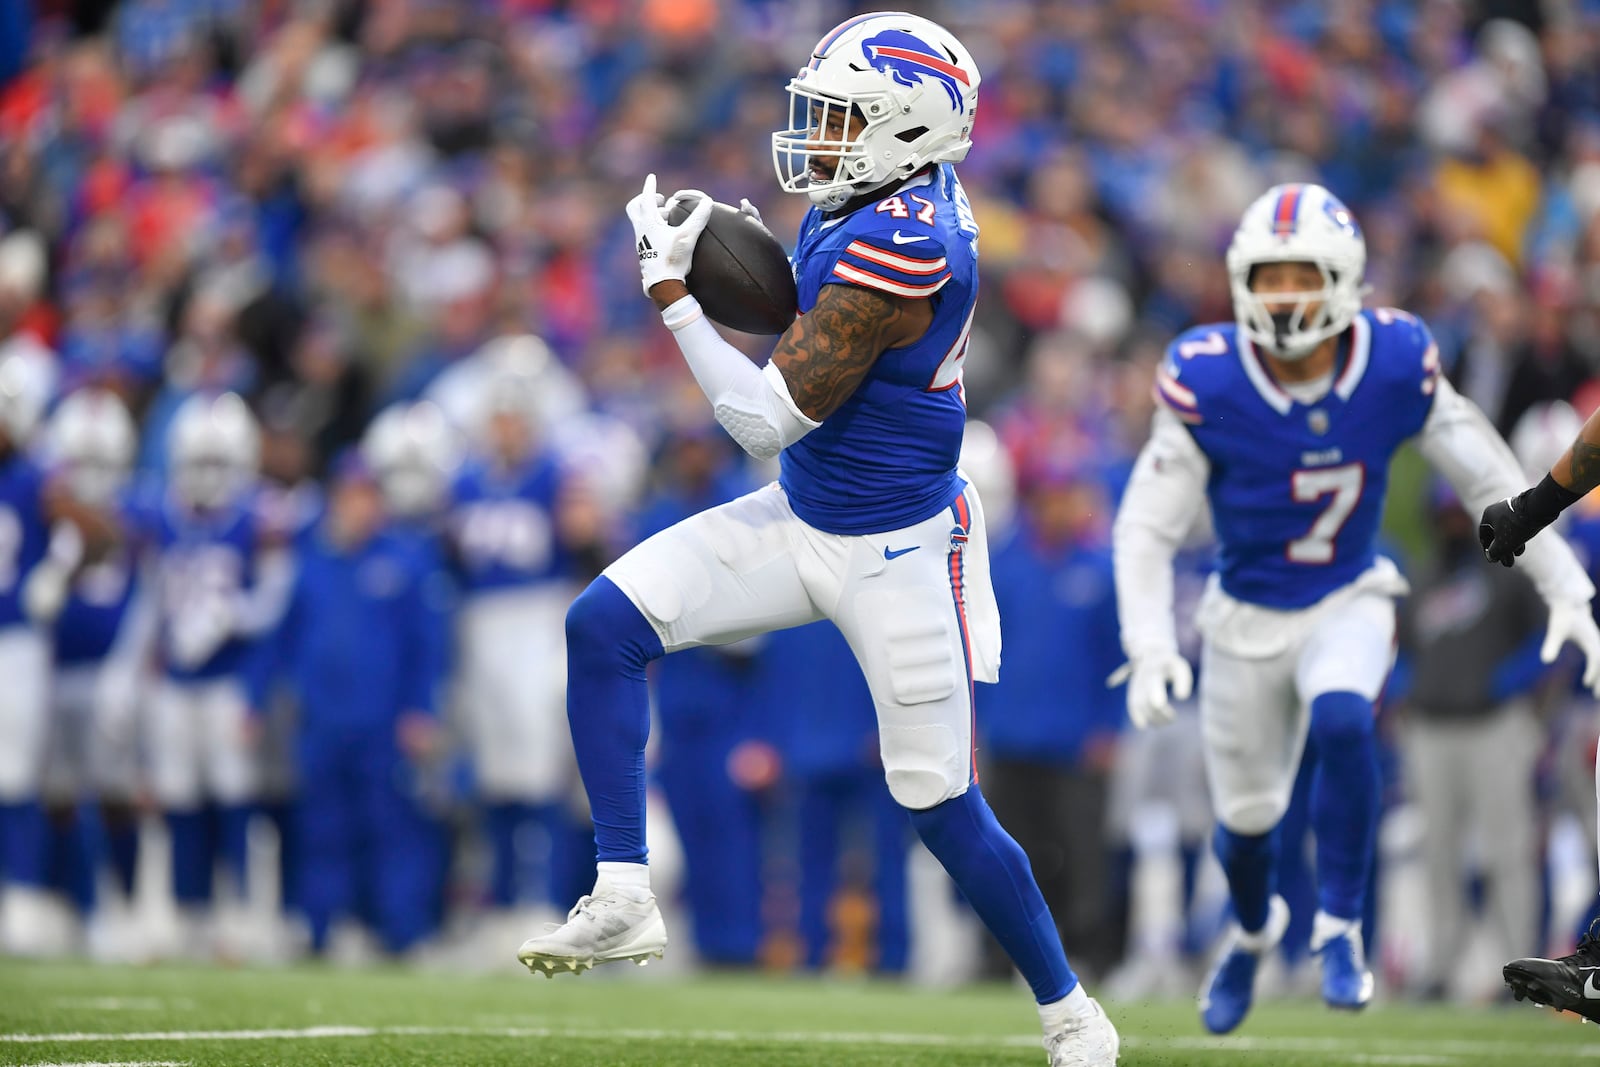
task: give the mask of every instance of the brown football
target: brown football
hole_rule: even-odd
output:
[[[797,315],[797,294],[792,268],[782,245],[760,221],[720,201],[714,205],[704,231],[697,242],[685,285],[712,320],[738,331],[756,334],[782,334]],[[698,202],[698,198],[684,197],[675,203],[667,221],[674,225],[682,223]]]

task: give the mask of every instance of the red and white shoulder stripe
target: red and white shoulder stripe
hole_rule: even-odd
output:
[[[1190,424],[1198,424],[1203,421],[1199,410],[1198,399],[1193,391],[1184,386],[1164,366],[1160,366],[1157,371],[1152,391],[1157,401],[1183,421]]]
[[[833,268],[831,280],[837,280],[912,298],[928,297],[939,291],[953,277],[942,249],[930,241],[907,242],[915,248],[887,247],[877,239],[856,238],[843,250]]]

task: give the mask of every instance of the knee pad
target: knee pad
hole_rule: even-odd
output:
[[[574,601],[566,614],[565,629],[569,662],[596,665],[606,664],[636,668],[641,674],[646,663],[664,654],[660,639],[644,615],[612,581],[602,575],[593,581]]]
[[[1288,796],[1259,795],[1231,798],[1217,810],[1218,833],[1227,832],[1242,838],[1252,838],[1269,834],[1277,827],[1287,809]]]
[[[915,811],[927,809],[965,793],[970,781],[970,772],[954,733],[947,727],[935,724],[917,727],[898,727],[882,730],[881,735],[885,748],[883,760],[887,785],[891,796],[900,807]],[[887,748],[892,744],[895,750],[892,756]]]
[[[1358,693],[1346,691],[1319,694],[1311,703],[1309,730],[1316,745],[1357,741],[1372,736],[1375,731],[1375,715],[1373,702]]]

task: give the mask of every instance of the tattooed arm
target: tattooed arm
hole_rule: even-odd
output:
[[[678,280],[657,282],[649,291],[719,421],[745,450],[760,459],[770,458],[811,431],[850,397],[877,359],[887,349],[909,344],[921,337],[932,321],[932,307],[924,300],[908,300],[864,288],[832,284],[824,286],[815,306],[789,326],[767,366],[760,370],[721,337],[704,317],[699,305]]]
[[[1600,410],[1590,416],[1577,437],[1552,468],[1551,473],[1555,481],[1571,492],[1581,497],[1600,485]]]
[[[773,353],[772,363],[777,366],[797,407],[809,418],[821,422],[851,396],[877,359],[885,350],[913,343],[925,333],[932,321],[932,308],[927,300],[909,299],[851,285],[830,284],[822,288],[815,306],[791,325]]]

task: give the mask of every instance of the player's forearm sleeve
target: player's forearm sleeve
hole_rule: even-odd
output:
[[[1159,409],[1154,418],[1152,436],[1139,455],[1113,525],[1114,572],[1123,651],[1131,658],[1177,652],[1173,610],[1173,558],[1203,504],[1209,463],[1177,418]]]
[[[696,380],[711,403],[715,418],[745,451],[759,459],[770,459],[820,425],[798,410],[777,367],[771,364],[760,370],[720,336],[703,313],[697,301],[691,296],[682,298],[663,311],[663,320],[672,332]]]
[[[1526,480],[1512,451],[1475,404],[1455,391],[1448,381],[1439,380],[1434,403],[1417,443],[1423,455],[1450,483],[1471,515],[1478,516],[1487,505],[1520,493]],[[1549,530],[1529,543],[1520,563],[1546,602],[1592,599],[1595,588],[1566,542]]]
[[[236,636],[249,639],[267,635],[276,629],[286,610],[293,587],[295,567],[289,553],[282,549],[271,549],[263,552],[257,564],[256,579],[252,587],[242,593],[235,601],[232,633]]]

